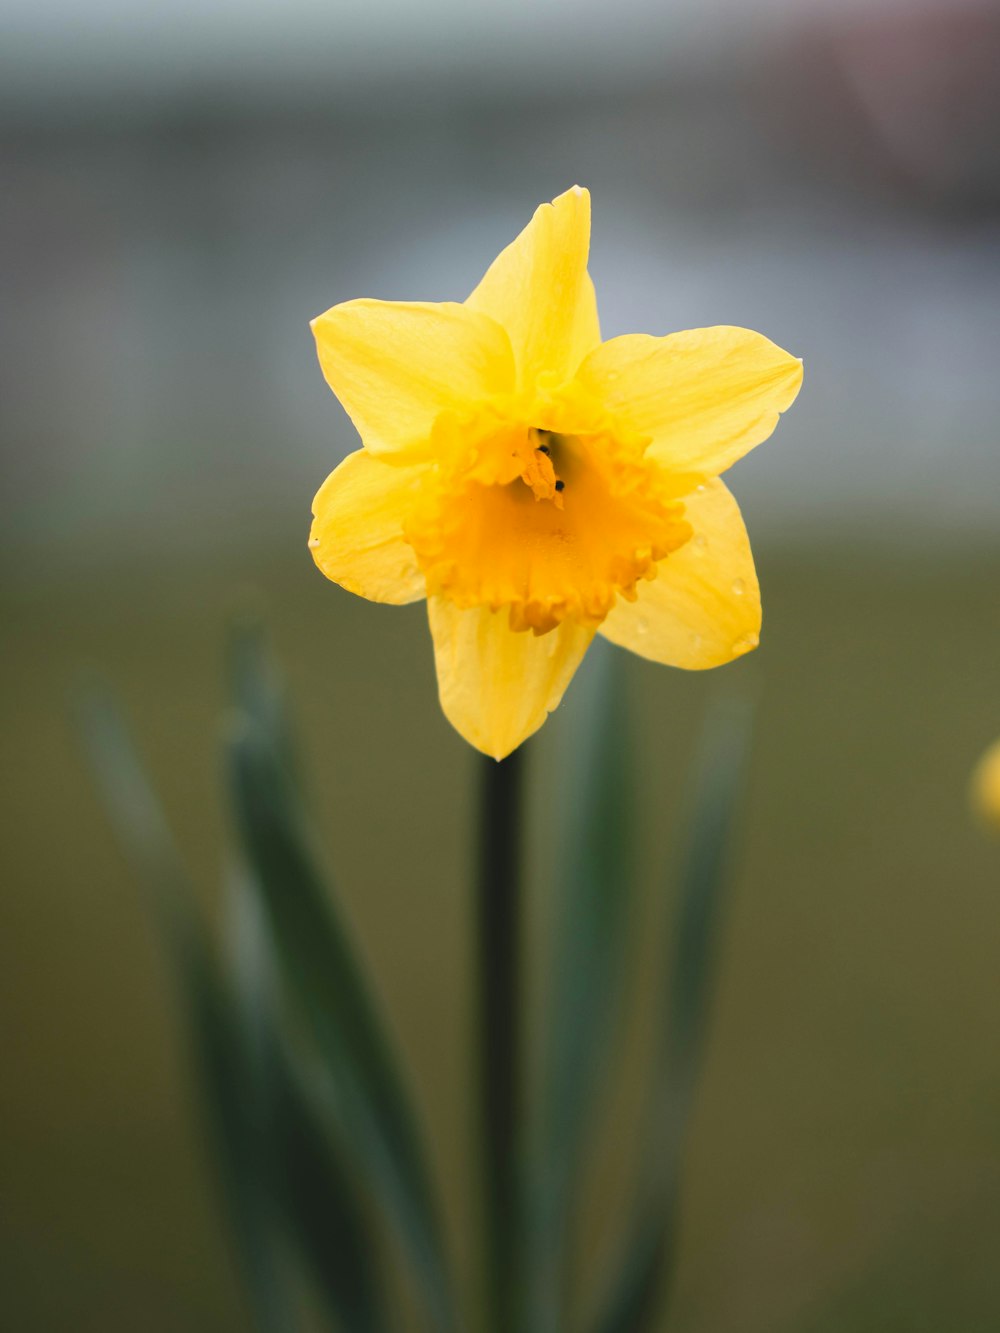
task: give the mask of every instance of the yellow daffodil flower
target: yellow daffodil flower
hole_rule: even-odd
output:
[[[353,299],[313,320],[320,365],[364,442],[327,479],[316,496],[310,546],[321,572],[350,591],[379,602],[403,604],[427,598],[442,710],[475,748],[501,759],[537,730],[559,702],[595,633],[654,661],[691,670],[718,666],[757,646],[761,619],[759,588],[739,507],[718,475],[768,436],[801,387],[802,363],[756,332],[726,325],[656,337],[639,334],[601,340],[594,288],[587,270],[590,232],[590,194],[577,186],[537,210],[525,230],[499,255],[465,303],[397,303]]]
[[[971,797],[974,810],[982,821],[1000,833],[1000,739],[985,752],[973,772],[971,786]]]

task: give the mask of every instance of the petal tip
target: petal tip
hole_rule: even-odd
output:
[[[551,201],[554,206],[564,201],[583,204],[589,207],[591,199],[589,189],[578,184],[574,184]]]
[[[790,395],[784,404],[778,410],[783,413],[792,405],[802,386],[804,377],[804,363],[803,358],[788,353],[789,360],[788,372]]]
[[[557,216],[561,214],[565,218],[574,215],[578,216],[581,214],[586,218],[589,235],[589,221],[591,209],[591,197],[588,189],[578,184],[574,184],[547,203],[540,204],[535,215],[547,213],[551,209]]]

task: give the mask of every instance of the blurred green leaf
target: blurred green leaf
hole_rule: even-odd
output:
[[[356,1176],[343,1144],[336,1142],[316,1115],[316,1100],[282,1047],[275,1050],[276,1118],[287,1226],[316,1285],[343,1333],[375,1333],[388,1327],[385,1309],[385,1283],[378,1266],[368,1219],[359,1205]]]
[[[139,761],[118,708],[106,689],[92,684],[79,694],[77,710],[86,747],[111,823],[138,876],[149,892],[150,903],[166,948],[195,1066],[196,1083],[209,1136],[209,1157],[219,1177],[256,1326],[264,1333],[286,1333],[296,1327],[294,1308],[273,1243],[271,1206],[259,1167],[257,1128],[248,1114],[239,1025],[225,996],[194,907],[194,896],[158,802]]]
[[[249,617],[234,629],[230,649],[232,699],[243,718],[246,764],[240,764],[241,742],[234,738],[230,769],[238,816],[250,810],[238,797],[262,794],[258,779],[280,796],[271,811],[276,817],[269,834],[258,840],[243,836],[251,875],[273,936],[275,956],[285,982],[323,1056],[333,1106],[356,1154],[363,1143],[359,1166],[382,1201],[389,1220],[411,1255],[436,1327],[449,1328],[454,1322],[443,1252],[430,1183],[423,1162],[415,1116],[346,927],[340,921],[332,892],[319,868],[319,859],[307,831],[295,771],[296,751],[281,682],[266,651],[264,634]],[[294,869],[287,891],[282,886],[282,874]],[[251,845],[264,850],[263,861],[253,858]],[[304,959],[300,950],[303,937],[311,943]],[[261,871],[266,864],[274,872],[269,880]]]
[[[641,1143],[639,1197],[613,1281],[594,1326],[596,1333],[637,1333],[652,1328],[662,1300],[666,1298],[674,1268],[683,1152],[700,1070],[708,1012],[713,991],[715,950],[723,902],[725,860],[749,750],[751,713],[747,704],[731,700],[714,705],[706,721],[691,808],[687,842],[680,870],[677,927],[662,997],[663,1027],[656,1060],[648,1122]]]
[[[298,785],[300,779],[295,742],[284,684],[266,648],[266,636],[259,620],[249,610],[234,623],[228,640],[228,669],[231,699],[235,708],[260,727],[286,771]]]
[[[279,1231],[289,1235],[313,1276],[338,1327],[353,1333],[380,1333],[385,1328],[380,1282],[373,1263],[376,1252],[351,1178],[316,1119],[274,1027],[266,939],[245,908],[254,908],[244,879],[235,890],[243,904],[237,985],[231,987],[218,965],[194,906],[193,894],[161,810],[139,762],[120,714],[107,693],[89,690],[79,708],[88,750],[112,821],[141,878],[150,888],[180,997],[210,1139],[211,1159],[220,1176],[256,1324],[264,1333],[291,1333],[298,1325],[295,1300],[280,1256]]]
[[[633,897],[634,817],[623,654],[595,650],[563,720],[568,741],[559,768],[559,799],[554,804],[556,861],[550,989],[545,1015],[538,1140],[530,1174],[534,1197],[532,1260],[532,1326],[542,1330],[562,1330],[566,1325],[573,1224],[587,1133],[595,1113],[598,1090],[606,1073],[621,1000],[624,954]]]
[[[386,1328],[384,1288],[377,1261],[378,1252],[368,1217],[359,1200],[363,1191],[344,1149],[324,1123],[323,1102],[281,1033],[273,950],[259,896],[250,876],[244,872],[231,876],[228,932],[247,1080],[258,1128],[259,1169],[269,1180],[270,1192],[295,1249],[338,1328],[354,1333],[378,1333]]]
[[[323,1059],[340,1125],[361,1173],[382,1203],[387,1220],[410,1255],[434,1328],[445,1330],[455,1325],[442,1243],[429,1177],[424,1164],[416,1118],[353,945],[337,911],[304,819],[298,794],[275,740],[258,713],[238,718],[228,748],[231,789],[247,865],[261,893],[284,985]]]

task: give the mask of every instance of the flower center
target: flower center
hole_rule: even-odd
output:
[[[634,601],[638,579],[655,577],[657,563],[690,538],[682,502],[672,499],[664,475],[643,457],[643,446],[626,446],[601,429],[590,434],[564,434],[542,428],[515,425],[485,414],[477,422],[439,421],[434,443],[438,463],[429,471],[424,488],[404,531],[426,576],[428,595],[445,595],[462,608],[486,606],[493,610],[509,609],[510,628],[544,634],[569,618],[599,625],[620,595]]]

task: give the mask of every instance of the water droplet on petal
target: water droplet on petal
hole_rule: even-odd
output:
[[[746,590],[746,585],[744,579],[738,578],[732,583],[732,593],[736,596],[741,596],[745,594]]]
[[[319,547],[320,543],[320,539],[318,536],[314,536],[309,539],[309,545],[311,548],[315,548]]]
[[[706,489],[704,482],[696,487],[696,493],[704,493]]]
[[[693,649],[698,650],[702,647],[703,642],[703,638],[701,634],[694,632],[691,636],[691,642]]]
[[[636,632],[640,635],[644,635],[648,633],[649,629],[649,624],[645,617],[639,617],[636,623]]]
[[[692,548],[699,554],[704,554],[708,547],[708,540],[704,533],[697,533],[692,540]]]
[[[759,636],[755,633],[747,633],[736,640],[733,644],[731,650],[734,656],[742,655],[754,649],[759,644]]]

